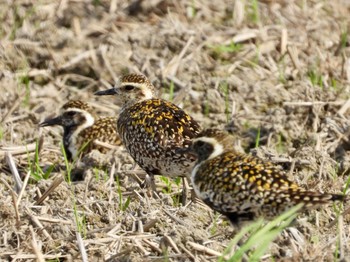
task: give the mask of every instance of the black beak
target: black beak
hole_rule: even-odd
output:
[[[113,88],[105,90],[95,92],[94,95],[100,96],[107,95],[116,95],[117,93],[115,89],[116,88]]]
[[[42,127],[57,125],[62,125],[62,119],[59,115],[59,117],[55,117],[55,118],[48,119],[40,123],[39,126]]]

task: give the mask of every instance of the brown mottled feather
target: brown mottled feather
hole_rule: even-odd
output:
[[[117,118],[113,117],[106,117],[97,119],[93,126],[87,128],[81,131],[78,144],[82,145],[87,141],[92,141],[96,140],[107,143],[111,145],[118,146],[122,144],[117,131],[116,126]],[[109,150],[108,148],[96,145],[97,144],[90,143],[85,153],[89,152],[93,149],[96,149],[103,153],[107,153]]]

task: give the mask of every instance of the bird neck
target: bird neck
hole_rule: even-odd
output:
[[[73,158],[75,158],[77,153],[79,149],[78,138],[83,131],[88,128],[89,128],[94,125],[95,121],[94,117],[91,114],[87,113],[85,115],[85,121],[78,125],[66,126],[64,128],[64,146],[67,156],[67,157],[70,161]]]
[[[123,103],[121,111],[122,110],[126,110],[124,109],[129,108],[133,107],[133,106],[143,102],[144,101],[152,99],[153,98],[149,98],[143,97],[141,98],[129,99]]]

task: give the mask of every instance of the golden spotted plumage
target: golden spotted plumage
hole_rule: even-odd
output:
[[[42,127],[47,126],[58,125],[62,126],[64,130],[63,137],[63,144],[66,152],[67,158],[71,161],[88,153],[93,149],[96,149],[103,153],[105,153],[109,150],[105,147],[92,143],[96,140],[107,143],[113,146],[117,146],[122,144],[117,131],[116,124],[117,119],[115,117],[97,118],[92,109],[88,104],[79,100],[71,100],[62,106],[60,114],[56,117],[46,120],[39,125]]]
[[[107,143],[111,145],[117,146],[121,145],[121,141],[118,134],[116,127],[116,123],[117,119],[114,117],[106,117],[97,119],[93,125],[81,131],[79,135],[79,139],[77,144],[82,145],[88,141],[92,141],[96,140]],[[96,149],[103,153],[107,153],[109,149],[108,148],[91,143],[89,143],[84,153],[90,152],[92,149]]]
[[[325,194],[307,191],[288,179],[286,173],[279,167],[270,162],[262,160],[254,156],[238,153],[233,149],[233,143],[230,136],[226,133],[215,129],[208,129],[199,134],[193,143],[192,148],[198,156],[198,161],[192,172],[191,178],[194,189],[198,196],[208,205],[215,210],[225,215],[234,223],[244,220],[250,220],[260,216],[269,219],[300,203],[304,204],[304,208],[339,200],[344,200],[344,195],[329,194]]]
[[[71,108],[75,108],[83,110],[89,113],[95,117],[95,113],[94,113],[92,108],[86,103],[80,100],[70,100],[64,104],[61,109],[61,111],[64,111]]]
[[[115,94],[123,104],[117,123],[119,133],[124,145],[130,154],[138,164],[142,168],[150,175],[162,175],[170,177],[185,176],[189,174],[196,159],[192,156],[177,152],[179,148],[189,147],[191,139],[199,133],[200,128],[197,122],[180,108],[171,102],[157,98],[155,88],[145,76],[136,74],[130,74],[121,78],[120,85],[113,89],[97,92],[97,95]]]

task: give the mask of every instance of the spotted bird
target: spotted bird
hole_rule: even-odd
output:
[[[344,201],[345,196],[338,194],[319,193],[307,191],[288,179],[286,174],[282,169],[270,162],[264,161],[257,157],[236,152],[233,148],[232,137],[226,132],[214,129],[208,129],[201,132],[194,140],[190,150],[196,154],[198,159],[191,175],[191,181],[194,189],[198,197],[210,207],[226,216],[234,224],[255,219],[259,217],[270,219],[301,203],[304,209],[313,207],[322,204],[326,204],[335,201]]]
[[[71,100],[62,106],[62,107],[58,116],[46,120],[39,124],[40,127],[59,125],[62,126],[64,131],[63,136],[63,143],[66,154],[69,161],[75,160],[89,152],[93,149],[96,149],[103,153],[107,151],[106,147],[99,146],[94,143],[95,139],[107,143],[113,146],[117,146],[121,144],[116,127],[116,118],[113,117],[97,118],[92,109],[88,104],[79,100]]]
[[[178,149],[190,146],[191,140],[200,132],[200,126],[193,118],[176,105],[168,101],[156,97],[156,89],[145,75],[135,74],[129,74],[122,77],[119,84],[114,88],[108,90],[96,92],[95,95],[115,95],[122,104],[117,123],[118,132],[126,149],[141,168],[145,170],[147,174],[153,178],[154,175],[161,175],[169,177],[188,176],[193,167],[195,160],[194,155],[179,153]]]

